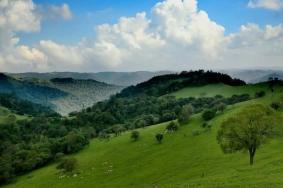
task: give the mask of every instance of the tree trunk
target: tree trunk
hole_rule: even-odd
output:
[[[250,150],[249,148],[250,160],[250,165],[253,165],[254,161],[254,157],[256,150],[255,148],[251,148]]]

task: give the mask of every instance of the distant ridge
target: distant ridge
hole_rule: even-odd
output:
[[[101,82],[107,83],[112,85],[127,86],[135,85],[137,84],[148,80],[155,76],[163,75],[172,73],[174,72],[168,71],[160,71],[156,72],[144,71],[138,71],[136,72],[107,72],[89,73],[67,72],[61,72],[39,73],[34,72],[22,73],[10,73],[9,75],[14,77],[17,78],[21,78],[25,80],[38,79],[50,80],[56,78],[70,78],[82,80],[86,80],[88,79],[95,80]]]

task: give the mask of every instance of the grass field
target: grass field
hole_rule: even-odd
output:
[[[175,95],[178,98],[189,97],[187,96],[194,97],[213,97],[216,95],[221,95],[225,97],[230,97],[235,94],[239,95],[242,94],[249,94],[253,97],[256,92],[263,91],[268,91],[269,89],[268,85],[263,83],[259,84],[241,86],[237,86],[235,87],[223,84],[217,84],[209,85],[198,87],[188,87],[180,90],[171,94]],[[277,90],[283,91],[283,88],[278,86]]]
[[[281,94],[281,90],[277,89],[276,93],[269,93],[263,98],[258,99],[241,103],[228,107],[223,113],[217,114],[216,118],[208,123],[212,126],[211,130],[202,128],[202,121],[199,114],[193,116],[189,124],[182,126],[176,133],[170,134],[166,134],[162,144],[157,144],[154,137],[156,133],[164,131],[166,124],[162,124],[153,126],[140,130],[141,138],[138,142],[130,142],[130,133],[125,133],[118,137],[113,138],[109,141],[101,141],[96,139],[91,142],[90,146],[74,156],[79,162],[79,166],[80,174],[76,177],[59,178],[58,170],[56,168],[56,164],[52,164],[46,167],[22,176],[17,179],[16,183],[4,186],[6,188],[74,188],[125,188],[129,187],[138,188],[162,188],[221,187],[225,188],[230,187],[281,188],[283,184],[283,154],[282,150],[283,138],[281,137],[274,139],[259,149],[255,157],[255,162],[254,166],[249,166],[248,153],[223,154],[216,140],[216,134],[221,122],[225,119],[251,103],[261,103],[268,104],[274,100],[278,100]],[[199,88],[185,90],[175,93],[179,97],[189,96],[203,91],[212,96],[219,92],[228,96],[235,93],[244,92],[255,93],[255,87],[263,90],[263,86],[253,86],[253,90],[249,88],[234,89],[224,85],[218,86],[205,86],[204,89]],[[283,130],[283,125],[279,125],[281,130]],[[226,88],[221,91],[218,87]]]
[[[6,108],[0,106],[0,124],[2,124],[8,122],[9,122],[10,118],[10,117],[8,116],[13,115],[15,116],[17,120],[19,120],[27,118],[26,116],[23,116],[15,114],[10,111]]]

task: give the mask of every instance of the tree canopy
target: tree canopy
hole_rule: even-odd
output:
[[[254,161],[254,157],[256,152],[259,147],[266,143],[268,139],[273,137],[275,134],[275,128],[278,119],[271,108],[264,106],[260,104],[255,104],[247,107],[237,114],[223,122],[218,132],[217,139],[224,153],[231,153],[239,151],[248,151],[250,156],[250,165],[252,165]]]

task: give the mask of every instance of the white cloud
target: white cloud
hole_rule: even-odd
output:
[[[30,32],[39,31],[40,29],[40,17],[39,15],[35,15],[35,6],[32,0],[24,0],[26,1],[18,0],[12,0],[14,1],[6,0],[1,0],[0,3],[0,27],[5,30],[14,31],[19,31]]]
[[[236,67],[241,68],[251,66],[282,66],[283,53],[283,25],[272,26],[268,25],[262,28],[255,24],[242,25],[239,31],[225,36],[225,28],[212,20],[206,12],[198,9],[196,0],[167,0],[158,3],[153,7],[150,16],[143,12],[137,14],[133,17],[121,17],[116,24],[102,24],[95,28],[96,38],[83,39],[76,45],[66,45],[47,40],[43,40],[31,47],[19,45],[15,31],[34,32],[40,30],[40,18],[35,11],[35,6],[32,1],[1,1],[0,6],[4,12],[0,11],[0,69],[7,71],[97,71],[111,70],[120,71],[172,69],[176,70],[202,68],[223,68]],[[12,4],[26,2],[21,7],[27,7],[21,10],[21,15],[28,15],[29,19],[18,20],[14,19],[8,19],[8,14],[13,8]]]
[[[253,8],[262,8],[271,10],[275,10],[277,11],[283,8],[283,0],[250,0],[248,4],[248,7]]]
[[[16,0],[12,1],[8,0],[1,0],[0,3],[0,71],[31,70],[44,69],[46,61],[46,56],[41,52],[38,49],[18,44],[20,39],[16,36],[16,32],[36,32],[40,30],[40,21],[41,17],[35,11],[36,7],[34,3],[30,0]]]
[[[47,14],[51,17],[54,18],[60,17],[65,20],[69,20],[72,19],[73,15],[73,14],[70,9],[68,4],[65,4],[65,3],[60,6],[51,5],[49,8],[49,10]]]

